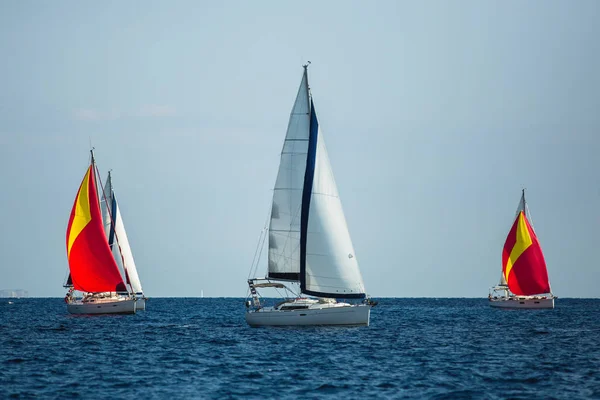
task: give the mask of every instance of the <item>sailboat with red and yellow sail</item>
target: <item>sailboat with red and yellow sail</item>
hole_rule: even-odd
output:
[[[502,308],[522,308],[527,309],[554,308],[554,296],[551,290],[546,264],[539,241],[531,223],[531,218],[523,190],[515,220],[504,244],[502,256],[502,273],[499,285],[491,288],[489,296],[490,306]]]
[[[98,193],[99,181],[97,169],[92,149],[90,163],[78,191],[71,213],[66,233],[66,246],[70,273],[67,284],[70,288],[65,299],[68,311],[73,314],[134,314],[136,309],[136,296],[129,292],[115,259],[107,238],[103,221]],[[82,298],[76,298],[75,291],[83,292]]]

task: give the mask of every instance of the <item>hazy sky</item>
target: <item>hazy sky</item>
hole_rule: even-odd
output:
[[[600,297],[600,252],[600,1],[303,1],[161,1],[4,1],[0,2],[0,277],[0,289],[28,289],[31,296],[62,296],[66,267],[65,231],[73,201],[88,163],[91,139],[103,181],[109,168],[143,286],[148,296],[212,296],[244,296],[254,250],[268,212],[287,123],[302,74],[301,65],[310,59],[309,81],[366,288],[373,297],[484,297],[500,277],[502,248],[524,186],[548,267],[553,291],[560,297]]]

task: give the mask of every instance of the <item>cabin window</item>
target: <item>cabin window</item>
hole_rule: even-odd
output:
[[[285,305],[281,307],[281,310],[297,310],[306,309],[309,307],[306,305]]]

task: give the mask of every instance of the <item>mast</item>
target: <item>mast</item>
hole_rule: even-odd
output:
[[[522,205],[523,211],[525,216],[528,217],[527,214],[527,207],[525,197],[525,188],[523,188],[522,191]]]
[[[92,177],[91,177],[94,181],[96,188],[97,191],[98,189],[97,184],[95,183],[99,182],[101,186],[101,181],[99,181],[99,180],[97,176],[98,173],[97,168],[95,161],[94,153],[93,152],[94,148],[93,146],[90,150],[91,157],[92,173]],[[99,211],[101,209],[100,206],[100,196],[97,195],[98,207]],[[103,188],[100,188],[102,191],[103,192]]]
[[[306,62],[308,63],[303,65],[304,70],[304,74],[306,78],[307,90],[307,105],[309,112],[309,121],[310,119],[311,111],[312,111],[310,106],[312,97],[311,94],[310,87],[308,79],[308,75],[307,71],[309,66],[312,63],[309,61]]]

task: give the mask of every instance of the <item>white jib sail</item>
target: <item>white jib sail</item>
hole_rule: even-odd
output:
[[[268,271],[271,278],[296,279],[300,270],[300,224],[302,197],[308,147],[310,120],[310,114],[307,76],[306,71],[303,76],[291,114],[281,156],[279,169],[273,195],[272,207],[269,228],[269,240]]]
[[[104,194],[101,201],[101,208],[105,232],[110,245],[112,242],[112,254],[121,272],[124,276],[124,280],[129,283],[135,294],[143,294],[142,286],[140,281],[126,233],[120,211],[114,193],[112,186],[112,179],[109,173],[104,189]],[[111,230],[112,220],[115,224],[114,230],[111,238]]]
[[[340,295],[365,294],[364,285],[350,236],[322,134],[319,127],[313,185],[312,189],[308,225],[306,257],[306,290],[323,294],[329,294],[333,297]]]
[[[122,255],[124,268],[127,272],[129,278],[129,282],[134,292],[139,295],[143,294],[143,291],[133,256],[127,236],[117,201],[113,199],[116,205],[115,231],[116,235],[116,239]]]
[[[124,281],[126,281],[126,276],[121,255],[113,233],[111,239],[111,229],[113,216],[112,215],[113,211],[112,210],[113,195],[111,175],[109,172],[105,185],[101,194],[100,195],[101,200],[100,200],[102,219],[106,237],[111,248],[112,253]]]

